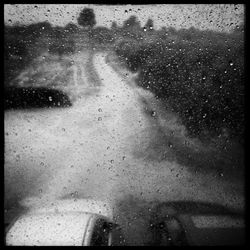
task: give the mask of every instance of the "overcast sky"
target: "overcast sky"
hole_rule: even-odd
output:
[[[155,28],[157,29],[163,26],[167,27],[172,26],[178,29],[181,28],[188,28],[192,26],[202,29],[210,29],[222,31],[228,31],[236,26],[243,21],[244,17],[245,5],[221,4],[213,4],[209,5],[205,4],[201,4],[197,5],[193,4],[165,4],[159,5],[155,4],[151,5],[94,5],[90,4],[86,5],[64,4],[4,4],[4,24],[13,25],[17,23],[22,24],[29,24],[39,22],[47,21],[53,25],[63,26],[70,22],[77,23],[77,18],[81,10],[85,7],[93,8],[96,16],[97,25],[102,26],[109,27],[113,21],[116,21],[118,25],[122,25],[124,20],[125,20],[132,15],[136,15],[143,26],[149,18],[153,19]]]

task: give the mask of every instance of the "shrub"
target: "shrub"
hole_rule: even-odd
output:
[[[128,68],[135,71],[140,69],[139,84],[144,87],[148,88],[160,98],[169,104],[175,112],[179,114],[183,122],[187,127],[190,135],[196,136],[207,130],[214,134],[219,135],[224,128],[229,129],[232,136],[238,136],[243,137],[244,131],[244,41],[243,36],[236,32],[232,33],[224,33],[209,31],[202,31],[192,28],[177,31],[173,29],[161,30],[150,37],[154,39],[154,42],[149,42],[149,37],[138,43],[133,39],[124,39],[115,49],[119,57],[127,63]],[[163,31],[167,33],[163,37]]]

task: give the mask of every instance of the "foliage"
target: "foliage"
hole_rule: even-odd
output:
[[[76,24],[69,22],[71,23],[68,23],[65,27],[65,32],[67,32],[71,34],[74,33],[78,32],[79,30],[78,26]]]
[[[137,19],[137,17],[133,15],[134,16],[130,16],[127,20],[124,21],[123,28],[135,28],[139,29],[140,27],[140,23]]]
[[[93,9],[88,8],[84,8],[80,13],[78,18],[77,21],[79,25],[85,27],[90,28],[94,28],[92,27],[96,24],[95,15]]]
[[[99,44],[103,44],[112,43],[113,41],[113,35],[111,31],[109,29],[105,27],[98,27],[94,29],[93,30],[91,33],[92,38],[94,43]]]
[[[204,131],[208,131],[212,134],[217,135],[221,134],[227,128],[230,132],[231,136],[244,136],[244,38],[236,32],[232,33],[225,33],[210,31],[201,31],[194,28],[177,30],[170,28],[152,32],[153,34],[148,33],[145,39],[140,40],[123,38],[115,47],[116,52],[132,71],[140,71],[139,80],[139,84],[144,87],[151,90],[160,98],[171,107],[174,112],[178,113],[191,135],[201,135]]]
[[[153,22],[153,20],[149,18],[147,22],[144,27],[148,30],[152,30],[154,25]]]
[[[37,57],[45,52],[48,52],[62,56],[64,54],[74,53],[76,48],[74,36],[78,31],[79,29],[77,25],[70,23],[63,27],[52,27],[50,23],[46,22],[42,22],[24,26],[5,26],[4,33],[4,64],[5,84],[7,84],[14,78],[17,73],[33,61]]]

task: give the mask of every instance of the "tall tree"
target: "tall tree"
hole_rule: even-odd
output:
[[[140,22],[138,21],[136,16],[133,15],[131,16],[126,20],[125,20],[123,24],[123,28],[129,28],[127,27],[132,28],[140,28]]]
[[[96,24],[95,15],[93,9],[89,8],[84,8],[80,13],[78,18],[77,21],[80,26],[90,29],[94,27],[93,26]]]
[[[153,30],[153,25],[154,27],[153,20],[149,18],[146,24],[145,23],[145,28],[148,30]]]

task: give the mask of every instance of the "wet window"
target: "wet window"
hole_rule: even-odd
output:
[[[244,237],[245,171],[244,167],[245,127],[245,4],[153,4],[149,5],[123,4],[112,5],[36,4],[4,4],[4,184],[5,224],[9,225],[21,215],[25,216],[27,211],[37,214],[42,206],[45,218],[52,213],[63,215],[77,212],[99,216],[119,226],[121,233],[111,236],[111,245],[193,245],[244,244]],[[67,244],[81,244],[82,236],[75,235]],[[15,234],[12,230],[12,235],[8,235],[9,244],[14,244]],[[59,227],[66,234],[71,226]],[[22,241],[29,244],[29,235]],[[101,245],[103,238],[95,238]],[[197,227],[202,221],[202,229]]]

